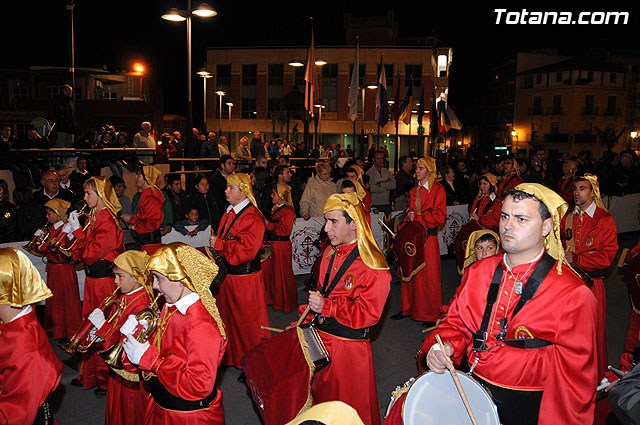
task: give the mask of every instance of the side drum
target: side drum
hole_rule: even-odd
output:
[[[401,387],[396,388],[392,393],[391,401],[388,407],[383,425],[416,425],[471,424],[470,419],[455,385],[449,373],[441,374],[433,372],[426,372],[416,378],[412,378]],[[479,425],[499,425],[500,423],[496,407],[489,394],[482,385],[464,373],[457,371],[458,376],[465,392],[475,417]]]

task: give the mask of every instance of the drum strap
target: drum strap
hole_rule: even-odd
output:
[[[242,210],[236,214],[228,228],[225,229],[227,218],[228,220],[228,214],[223,225],[220,229],[222,230],[226,230],[222,236],[223,241],[224,240],[235,222],[247,209],[248,208],[253,204],[249,203]]]
[[[495,200],[496,198],[497,200],[497,194],[496,197],[492,200],[491,198],[485,207],[483,211],[483,215],[487,214],[487,213],[493,204]]]
[[[494,303],[497,299],[503,275],[502,263],[497,264],[487,296],[487,302],[480,329],[474,334],[473,349],[476,353],[486,351],[494,347],[487,347],[486,343],[488,326],[493,308]],[[534,297],[542,282],[556,262],[552,257],[545,252],[543,256],[536,266],[531,275],[523,287],[523,291],[511,317],[511,321],[527,302]],[[506,344],[518,348],[539,348],[552,344],[549,342],[538,338],[524,339],[505,339],[508,325],[506,318],[500,320],[501,329],[500,333],[495,336],[497,340]]]
[[[334,260],[336,256],[334,252],[328,266],[323,285],[320,289],[320,291],[326,299],[327,298],[347,270],[359,256],[358,246],[353,248],[353,249],[347,257],[337,272],[329,285],[329,280],[330,272],[332,268]]]

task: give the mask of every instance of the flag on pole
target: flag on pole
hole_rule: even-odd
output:
[[[377,92],[376,101],[376,120],[380,127],[384,127],[389,120],[389,109],[387,101],[387,97],[386,76],[385,70],[381,56],[380,67],[380,75],[379,75]]]
[[[437,108],[436,103],[436,94],[434,88],[432,95],[432,103],[430,115],[430,137],[433,142],[438,136],[439,124],[439,117]]]
[[[396,88],[392,116],[393,119],[396,123],[396,129],[397,129],[399,121],[399,117],[401,112],[400,109],[401,104],[400,99],[400,95],[401,77],[399,72],[399,68],[398,68]]]
[[[413,101],[412,94],[412,85],[407,90],[404,98],[400,107],[400,114],[399,119],[407,125],[409,125],[411,117],[411,110]]]
[[[359,53],[358,41],[356,41],[355,59],[354,68],[353,66],[351,81],[348,99],[349,111],[349,116],[352,121],[356,121],[358,117],[358,106],[359,80],[359,62],[358,51]]]
[[[422,89],[420,101],[418,109],[418,116],[417,121],[419,126],[422,126],[424,111],[425,107],[424,100],[424,87],[423,85]]]
[[[444,132],[448,131],[451,127],[451,122],[449,117],[447,113],[447,109],[446,104],[443,100],[438,103],[439,123],[439,132]]]
[[[319,98],[318,93],[318,85],[316,68],[315,63],[315,53],[314,42],[313,27],[312,32],[311,43],[308,55],[304,79],[306,83],[305,86],[305,109],[307,109],[312,118],[314,116],[315,104],[317,99]]]
[[[448,108],[447,107],[447,111],[451,124],[451,128],[459,130],[463,129],[460,121],[452,109]]]

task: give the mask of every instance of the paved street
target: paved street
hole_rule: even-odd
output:
[[[400,284],[394,279],[387,305],[380,324],[372,333],[374,359],[378,388],[381,416],[387,408],[390,391],[417,373],[415,362],[415,354],[424,339],[421,323],[406,318],[399,321],[390,321],[390,316],[399,311],[400,295]],[[95,397],[94,392],[72,387],[68,384],[77,374],[77,363],[61,350],[56,347],[58,355],[66,363],[54,406],[56,419],[61,425],[72,424],[98,425],[104,423],[105,397]],[[622,352],[630,307],[626,288],[617,269],[613,268],[605,281],[607,293],[608,314],[607,329],[609,357],[611,364],[616,364]],[[219,370],[219,383],[223,391],[226,421],[227,425],[260,424],[259,416],[254,409],[246,386],[237,381],[240,371],[233,368]],[[455,270],[455,259],[443,259],[442,267],[443,279],[443,297],[447,300],[452,296],[460,280]],[[282,328],[296,319],[295,313],[285,314],[268,309],[271,326]],[[619,235],[620,247],[633,247],[640,236],[638,232]],[[307,275],[297,277],[300,303],[306,303],[306,296],[303,292],[303,283]],[[354,384],[354,390],[358,388],[358,382]]]

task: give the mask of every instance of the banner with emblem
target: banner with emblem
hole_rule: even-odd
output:
[[[319,251],[317,243],[321,231],[325,222],[324,218],[317,217],[306,220],[299,218],[295,221],[290,238],[292,243],[292,262],[293,270],[295,275],[310,273]]]

